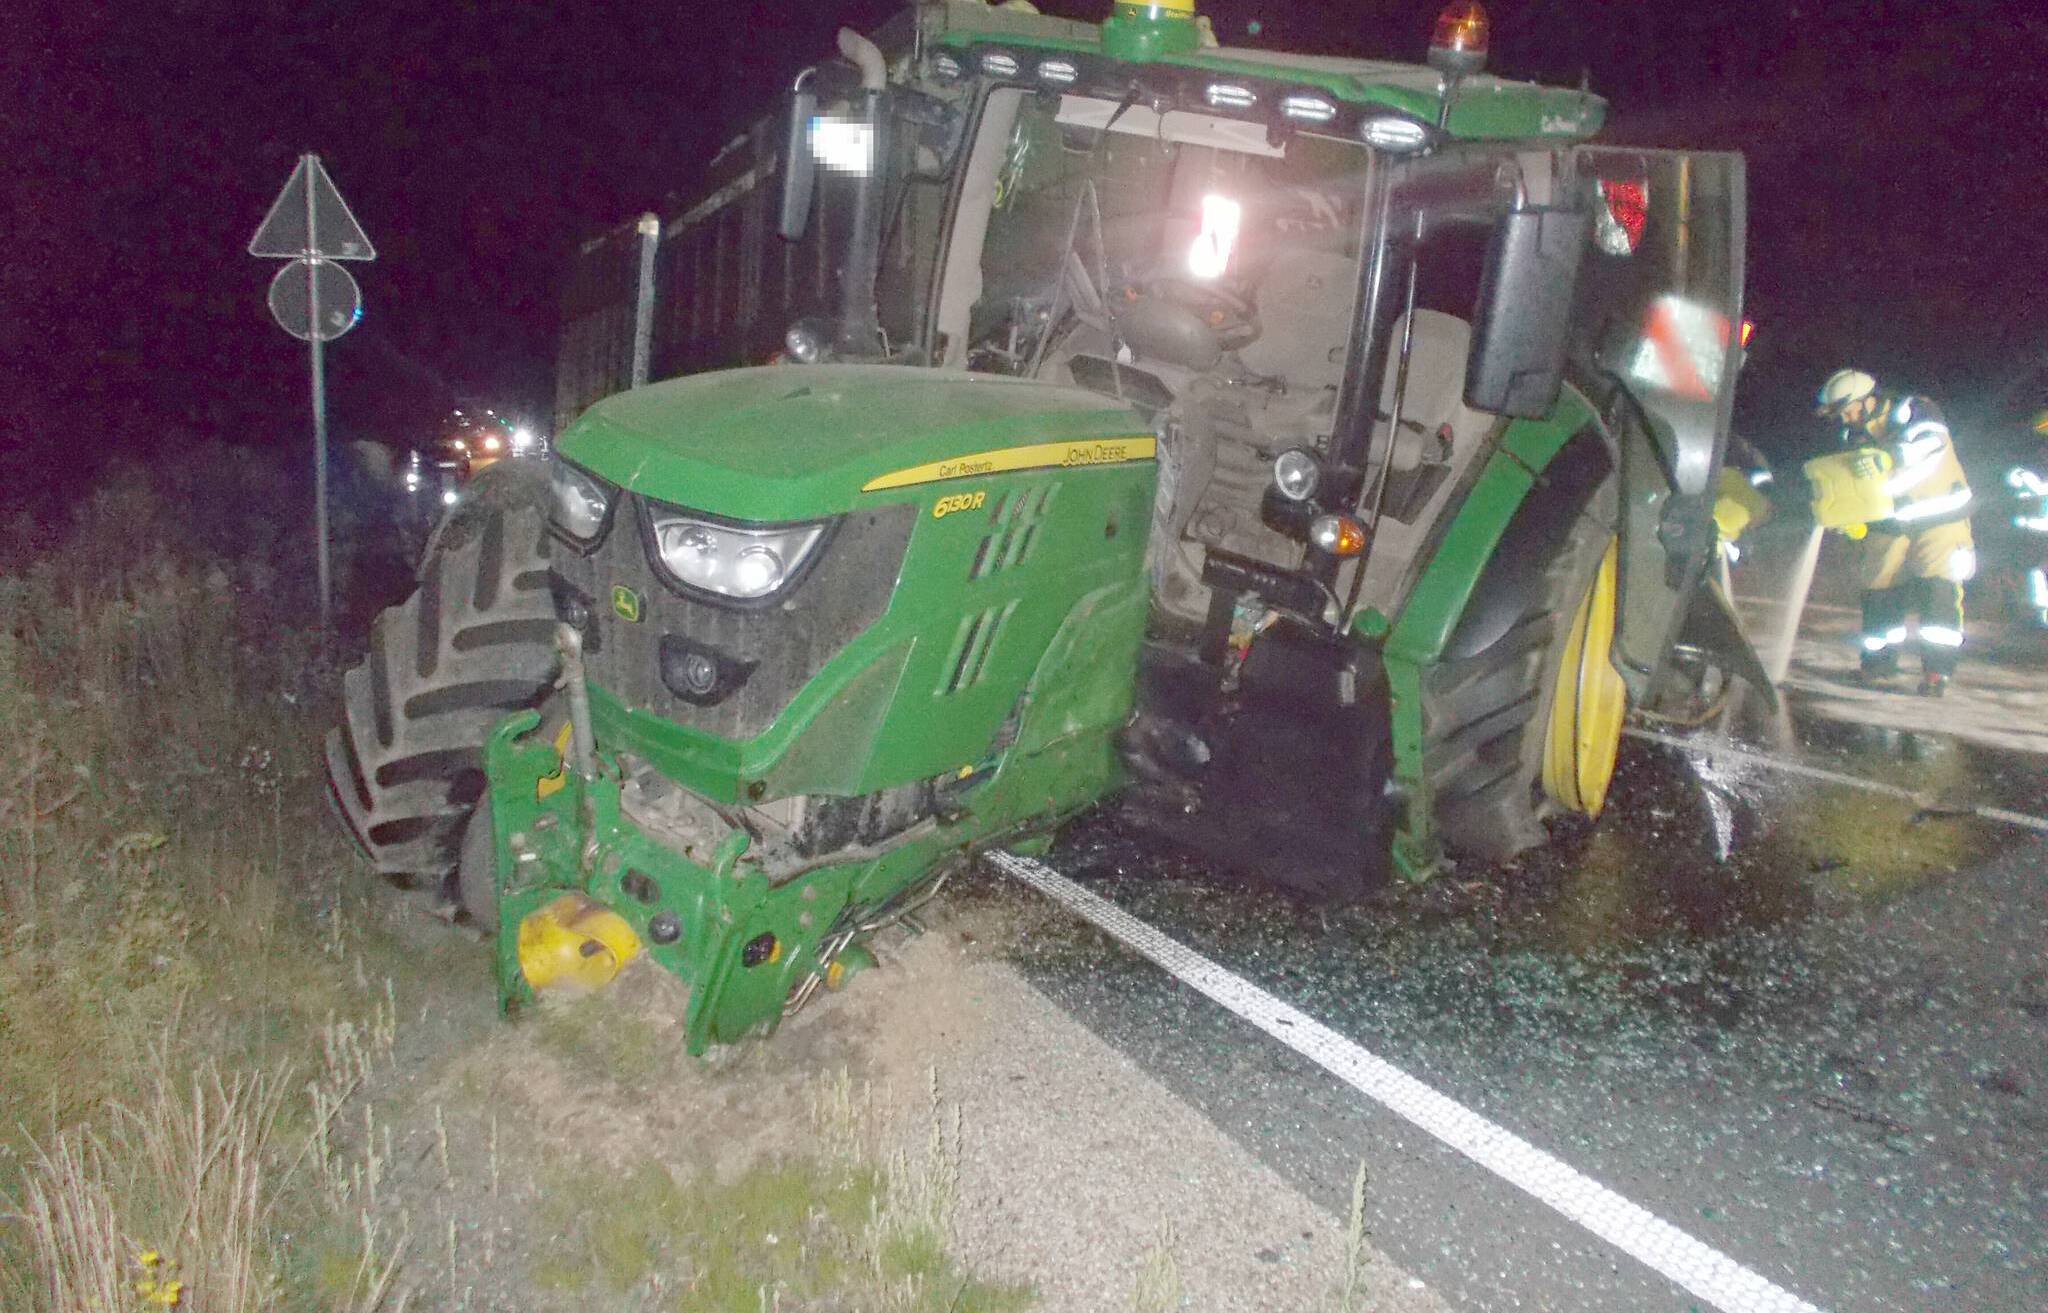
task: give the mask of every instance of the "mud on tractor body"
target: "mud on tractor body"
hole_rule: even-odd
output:
[[[1674,642],[1725,603],[1704,584],[1737,348],[1744,194],[1737,157],[1595,147],[1597,98],[1481,76],[1472,5],[1453,6],[1427,67],[1210,48],[1180,8],[1121,6],[1103,27],[966,4],[928,6],[889,48],[843,33],[843,56],[800,77],[788,118],[736,143],[734,173],[677,222],[636,224],[626,316],[583,283],[573,295],[561,394],[581,414],[562,431],[549,485],[486,476],[423,564],[420,593],[380,619],[328,752],[343,814],[382,870],[458,877],[470,914],[496,930],[502,996],[600,982],[641,953],[691,982],[690,1047],[760,1030],[864,960],[861,944],[983,847],[1040,845],[1074,813],[1133,785],[1187,834],[1245,848],[1299,840],[1329,893],[1540,844],[1551,816],[1600,811],[1628,702],[1649,696]],[[752,359],[790,324],[780,364],[685,372]]]

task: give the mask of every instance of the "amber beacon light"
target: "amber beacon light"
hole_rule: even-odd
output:
[[[1454,75],[1470,75],[1482,71],[1486,63],[1490,24],[1487,13],[1478,0],[1452,0],[1438,13],[1428,54],[1428,65],[1442,72]]]

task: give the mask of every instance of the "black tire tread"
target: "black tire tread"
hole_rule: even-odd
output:
[[[406,601],[383,612],[372,626],[367,658],[343,675],[343,721],[327,735],[326,753],[333,803],[377,870],[392,875],[444,876],[455,868],[466,823],[481,789],[482,746],[491,728],[508,712],[539,705],[555,681],[554,610],[546,575],[545,477],[528,470],[495,468],[473,482],[470,500],[436,531],[418,573],[419,587]]]
[[[1540,787],[1547,716],[1555,685],[1558,646],[1566,640],[1576,608],[1597,571],[1617,518],[1617,476],[1611,471],[1579,514],[1528,596],[1522,613],[1501,637],[1471,657],[1446,660],[1426,670],[1422,682],[1423,770],[1434,804],[1436,831],[1452,855],[1489,863],[1507,860],[1549,840],[1545,820],[1561,811]],[[1599,441],[1589,433],[1574,441]]]

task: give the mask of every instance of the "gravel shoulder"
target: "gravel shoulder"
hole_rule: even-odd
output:
[[[1302,1310],[1416,1313],[1448,1306],[1366,1242],[1357,1248],[1358,1292],[1347,1307],[1339,1297],[1349,1253],[1346,1219],[1318,1206],[1180,1098],[1033,988],[1010,959],[1052,942],[1072,947],[1080,933],[1054,910],[1021,892],[976,885],[939,904],[922,935],[892,933],[876,946],[882,964],[787,1022],[776,1036],[690,1060],[682,1051],[680,986],[641,963],[603,992],[509,1025],[494,1017],[481,945],[474,933],[421,913],[419,898],[392,899],[383,920],[419,961],[441,961],[419,1009],[402,1020],[395,1057],[343,1119],[336,1146],[345,1158],[375,1149],[376,1207],[391,1235],[409,1237],[403,1285],[417,1307],[521,1310],[604,1294],[614,1308],[687,1308],[696,1277],[670,1237],[637,1226],[635,1190],[651,1166],[699,1196],[781,1162],[814,1162],[830,1152],[834,1127],[819,1120],[820,1100],[850,1088],[861,1137],[894,1174],[927,1177],[939,1143],[951,1194],[950,1259],[984,1281],[1031,1288],[1043,1313]]]
[[[959,1107],[963,1131],[956,1243],[978,1271],[1034,1283],[1044,1313],[1088,1313],[1133,1306],[1142,1271],[1169,1256],[1184,1307],[1221,1313],[1335,1308],[1347,1250],[1346,1222],[1319,1207],[1125,1056],[1057,1008],[1002,960],[1019,936],[1063,931],[1045,912],[997,898],[976,901],[887,957],[888,969],[841,998],[829,1025],[851,1020],[867,1033],[874,1078],[892,1083],[888,1106],[922,1112],[932,1072],[942,1099]],[[1391,1313],[1442,1309],[1449,1306],[1368,1244],[1361,1252],[1362,1296],[1353,1306]],[[906,1115],[898,1133],[914,1139],[924,1123]]]

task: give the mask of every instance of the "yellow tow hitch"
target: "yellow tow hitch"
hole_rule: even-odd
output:
[[[615,913],[584,895],[570,893],[559,897],[523,918],[518,929],[517,949],[520,968],[529,985],[537,991],[560,986],[576,992],[592,992],[609,984],[621,968],[641,952],[639,941],[625,921]]]

